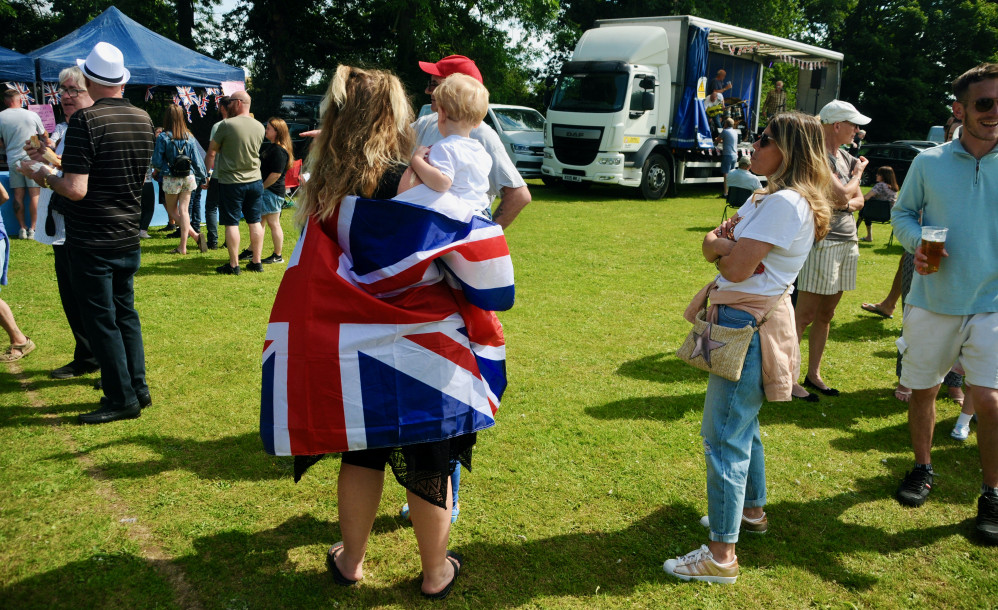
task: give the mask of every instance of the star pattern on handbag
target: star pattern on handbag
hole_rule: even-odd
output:
[[[712,366],[710,355],[711,351],[722,347],[727,343],[711,340],[710,335],[712,327],[712,323],[707,323],[704,331],[701,335],[693,331],[696,338],[695,343],[695,347],[690,356],[691,359],[699,355],[703,357],[708,366]]]

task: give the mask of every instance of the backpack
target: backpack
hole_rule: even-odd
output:
[[[177,154],[169,166],[170,176],[183,178],[190,175],[192,168],[192,160],[186,153],[186,141],[180,146],[177,145],[175,140],[171,140],[177,149]]]

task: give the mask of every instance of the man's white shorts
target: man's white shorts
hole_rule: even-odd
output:
[[[910,305],[904,308],[902,337],[897,340],[898,347],[902,354],[902,372],[900,384],[913,389],[927,389],[939,384],[958,358],[965,372],[966,382],[971,385],[997,389],[998,385],[998,313],[982,313],[971,315],[944,315]]]

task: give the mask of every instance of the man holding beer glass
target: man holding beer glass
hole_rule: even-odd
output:
[[[998,240],[998,208],[995,204],[998,180],[998,64],[982,64],[964,73],[953,82],[953,113],[964,122],[961,138],[921,153],[914,161],[892,213],[893,230],[906,250],[914,253],[916,275],[906,302],[903,336],[898,345],[903,355],[901,384],[912,388],[908,418],[916,465],[903,479],[895,495],[900,504],[917,507],[925,502],[934,480],[930,455],[935,421],[935,399],[941,381],[957,358],[966,372],[969,394],[978,414],[978,439],[983,481],[976,522],[977,535],[987,544],[998,545],[998,349],[998,261],[994,248]]]

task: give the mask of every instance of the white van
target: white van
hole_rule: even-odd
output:
[[[490,104],[488,113],[483,121],[496,131],[509,157],[523,178],[539,178],[541,174],[541,166],[543,158],[545,118],[540,112],[531,108],[519,106],[496,104]],[[421,117],[432,113],[430,105],[426,104],[421,109],[419,115]]]

